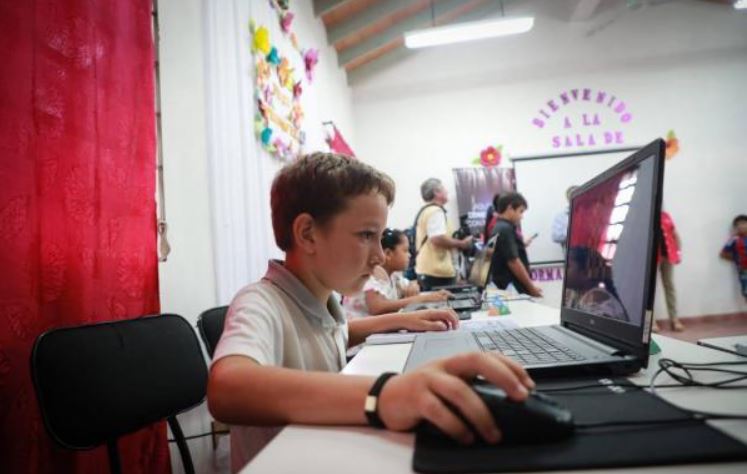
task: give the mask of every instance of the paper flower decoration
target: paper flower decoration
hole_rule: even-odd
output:
[[[293,97],[297,99],[298,98],[300,97],[303,91],[301,81],[299,81],[294,84],[293,89]]]
[[[294,16],[292,12],[286,11],[282,16],[280,22],[283,32],[288,33],[290,30],[292,22],[294,18]]]
[[[304,53],[304,60],[306,75],[310,83],[313,79],[313,71],[315,67],[318,62],[318,50],[311,48]]]
[[[287,58],[283,57],[277,67],[277,72],[279,81],[282,86],[288,88],[289,90],[293,90],[293,84],[294,84],[292,75],[293,71]]]
[[[281,61],[278,51],[276,47],[272,47],[266,58],[267,62],[274,65],[279,65]]]
[[[679,141],[675,134],[674,130],[670,130],[667,135],[666,142],[665,154],[665,158],[668,160],[672,159],[679,151]]]
[[[299,103],[295,102],[292,108],[291,115],[291,119],[294,125],[299,128],[303,121],[304,113],[302,108]]]
[[[271,73],[270,65],[268,63],[265,58],[260,56],[261,57],[257,57],[256,63],[257,75],[257,80],[259,84],[265,84],[270,79]]]
[[[501,146],[497,147],[489,146],[480,152],[480,162],[483,166],[488,167],[498,166],[500,163],[502,158],[501,153]]]
[[[272,136],[272,131],[269,127],[265,127],[262,131],[261,136],[261,140],[263,144],[265,146],[269,144]]]
[[[270,37],[269,32],[266,27],[262,26],[255,31],[252,46],[253,50],[262,52],[264,54],[269,54],[271,49],[270,44]]]

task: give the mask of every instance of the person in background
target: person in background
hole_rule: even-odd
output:
[[[564,255],[567,253],[567,239],[569,220],[569,215],[571,195],[578,187],[574,185],[569,187],[566,191],[566,197],[568,204],[564,210],[556,215],[553,220],[551,237],[553,241],[561,245]]]
[[[486,244],[492,235],[492,231],[496,221],[498,217],[497,208],[497,204],[500,197],[500,193],[496,193],[493,197],[491,205],[488,208],[486,212],[484,233],[483,234],[483,243]]]
[[[382,234],[381,243],[384,253],[384,263],[374,268],[373,273],[364,286],[362,291],[350,296],[346,296],[343,304],[349,319],[363,316],[397,312],[409,304],[445,301],[451,294],[444,290],[428,293],[420,293],[418,283],[407,280],[402,274],[406,267],[409,260],[409,243],[406,234],[399,230],[386,228]]]
[[[524,401],[535,384],[520,365],[506,357],[487,353],[466,353],[442,359],[407,374],[385,373],[377,377],[338,374],[345,363],[345,348],[362,343],[368,334],[405,329],[413,331],[444,330],[458,326],[458,320],[452,311],[429,310],[414,315],[386,315],[347,321],[333,293],[350,294],[361,290],[376,265],[384,263],[380,241],[394,197],[394,184],[390,177],[357,160],[331,153],[312,153],[285,166],[274,179],[271,190],[272,225],[277,245],[286,253],[284,261],[270,261],[265,278],[240,290],[229,306],[223,332],[211,363],[207,391],[208,408],[215,419],[231,425],[231,462],[234,473],[243,468],[286,424],[339,425],[369,425],[396,431],[410,431],[426,419],[460,443],[469,444],[478,438],[496,444],[502,436],[490,413],[468,383],[479,376],[504,390],[513,401]]]
[[[499,215],[492,233],[496,238],[491,262],[492,274],[492,280],[498,288],[506,289],[510,282],[519,293],[523,293],[538,297],[542,297],[542,290],[533,283],[530,277],[530,270],[528,258],[524,241],[517,233],[517,229],[528,206],[524,197],[519,193],[511,192],[501,196],[498,202],[498,211]]]
[[[677,316],[676,290],[673,281],[673,267],[681,262],[681,241],[671,216],[662,210],[660,220],[659,250],[658,253],[658,267],[665,295],[665,298],[669,320],[673,331],[681,332],[686,328]],[[660,329],[658,323],[654,321],[652,330],[657,333]]]
[[[435,178],[429,178],[421,184],[421,197],[426,203],[419,213],[415,226],[415,248],[417,253],[415,270],[418,276],[418,282],[422,290],[428,291],[438,286],[453,285],[456,281],[456,271],[453,260],[452,249],[469,249],[472,244],[473,236],[468,236],[463,239],[456,239],[450,236],[453,232],[449,229],[444,205],[448,202],[448,193],[441,181]]]
[[[720,254],[721,258],[728,260],[732,260],[736,265],[743,296],[747,302],[747,215],[741,214],[735,217],[732,222],[733,235],[724,246]]]

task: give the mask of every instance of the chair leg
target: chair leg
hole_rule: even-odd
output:
[[[121,463],[117,443],[117,439],[112,439],[107,442],[107,449],[110,467],[110,474],[121,474]]]
[[[190,453],[182,430],[175,416],[166,418],[169,424],[181,456],[184,470],[186,474],[195,474],[194,468]]]

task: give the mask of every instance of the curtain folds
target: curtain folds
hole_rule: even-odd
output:
[[[34,339],[48,328],[152,314],[159,311],[157,271],[155,198],[155,162],[154,59],[150,0],[95,2],[84,0],[14,1],[0,0],[0,26],[3,55],[0,91],[0,264],[3,274],[0,284],[0,461],[3,472],[100,472],[107,469],[106,448],[74,453],[55,446],[44,430],[30,379],[29,358]],[[124,472],[171,472],[165,427],[162,423],[120,440]]]
[[[272,178],[281,165],[262,152],[254,134],[253,62],[250,50],[249,19],[253,19],[259,25],[266,25],[275,37],[281,38],[276,13],[264,2],[249,2],[238,0],[227,0],[219,2],[205,2],[205,37],[207,136],[208,165],[209,169],[217,299],[220,304],[228,304],[239,289],[247,284],[260,279],[266,270],[268,258],[277,258],[282,255],[275,245],[272,232],[269,198]]]

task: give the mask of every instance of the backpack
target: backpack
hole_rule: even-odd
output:
[[[416,238],[418,221],[423,211],[429,207],[436,206],[441,208],[445,215],[446,211],[442,206],[432,203],[428,203],[421,208],[416,215],[412,226],[404,230],[404,234],[407,236],[409,244],[409,250],[410,258],[407,267],[403,273],[404,277],[412,281],[417,280],[417,275],[415,271],[416,260],[419,250],[416,245]],[[421,243],[420,248],[427,242],[427,234]]]

